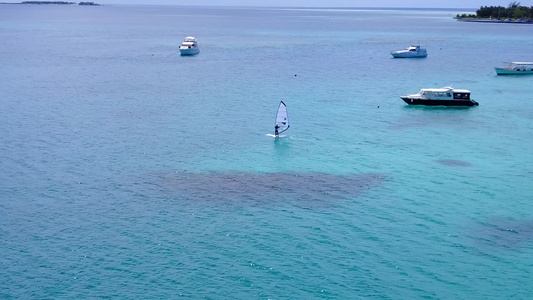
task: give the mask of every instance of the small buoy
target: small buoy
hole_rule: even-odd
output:
[[[379,104],[377,107],[378,108],[380,108]]]
[[[293,75],[296,77],[297,75],[298,74]]]

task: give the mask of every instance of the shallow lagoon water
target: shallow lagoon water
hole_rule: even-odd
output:
[[[158,6],[104,6],[98,7],[1,5],[0,10],[1,102],[0,121],[0,182],[1,298],[71,298],[336,299],[473,299],[532,298],[532,180],[533,77],[497,77],[492,69],[506,61],[531,61],[532,25],[462,23],[451,19],[458,11],[331,9],[289,9]],[[467,109],[408,107],[398,96],[447,85],[469,89],[480,106]],[[287,104],[292,124],[284,139],[272,139],[275,111],[281,99]],[[429,55],[423,60],[392,59],[389,52],[415,43],[426,45]],[[197,36],[202,53],[193,57],[180,57],[178,45],[187,34]]]

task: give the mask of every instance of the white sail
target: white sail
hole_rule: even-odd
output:
[[[276,121],[275,124],[278,129],[278,134],[279,134],[285,131],[290,127],[288,115],[287,111],[287,107],[283,101],[281,101],[279,105],[276,117]]]

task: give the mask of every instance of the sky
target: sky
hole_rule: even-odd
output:
[[[505,0],[60,0],[71,2],[90,1],[102,4],[140,4],[163,5],[198,5],[221,6],[270,6],[293,7],[401,7],[424,8],[470,8],[477,9],[482,6],[502,6],[506,7],[513,1]],[[533,0],[526,1],[517,1],[523,6],[533,6]],[[19,3],[26,0],[0,0],[0,2],[6,2]]]

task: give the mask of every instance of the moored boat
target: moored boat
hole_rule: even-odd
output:
[[[479,103],[470,98],[471,93],[469,90],[459,89],[455,89],[451,86],[447,86],[439,89],[421,89],[419,93],[409,95],[401,96],[401,99],[405,102],[410,105],[442,106],[475,106],[479,105]]]
[[[504,67],[498,68],[500,67],[495,67],[495,72],[496,70],[497,75],[524,75],[533,74],[533,62],[507,62]]]
[[[392,51],[391,54],[394,58],[423,58],[427,57],[427,50],[418,45],[413,45],[405,49],[396,51]]]
[[[187,36],[184,40],[179,48],[181,55],[194,55],[199,53],[200,52],[196,38],[191,36]]]

